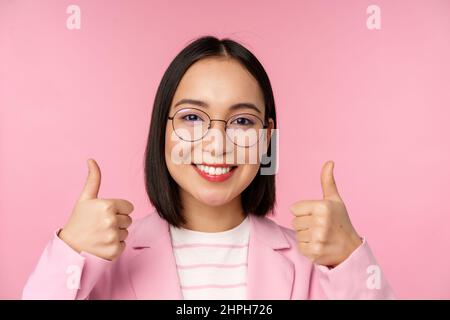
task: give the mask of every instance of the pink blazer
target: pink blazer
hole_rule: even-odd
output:
[[[133,222],[127,241],[127,247],[121,256],[113,262],[102,259],[86,252],[78,253],[72,249],[54,234],[40,258],[39,262],[27,281],[22,294],[22,299],[183,299],[172,249],[168,223],[155,212]],[[276,224],[273,220],[250,215],[250,237],[248,251],[247,299],[394,299],[393,292],[377,264],[366,240],[343,262],[334,269],[313,264],[298,252],[295,231]],[[374,283],[374,276],[378,277]]]

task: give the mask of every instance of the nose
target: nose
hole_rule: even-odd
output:
[[[206,135],[203,139],[203,150],[211,153],[212,156],[219,156],[230,151],[227,150],[229,144],[227,144],[226,131],[226,121],[222,120],[211,120],[210,127]]]

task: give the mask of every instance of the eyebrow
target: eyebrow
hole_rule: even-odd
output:
[[[247,109],[251,109],[259,113],[260,114],[262,113],[254,104],[250,103],[242,102],[244,103],[238,103],[234,104],[229,107],[230,110]],[[176,107],[182,104],[190,104],[206,108],[210,107],[209,106],[206,102],[198,100],[190,99],[183,99],[179,101],[173,106]]]

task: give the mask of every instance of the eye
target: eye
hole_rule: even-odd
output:
[[[183,116],[183,120],[195,122],[196,121],[204,121],[197,115],[193,114],[190,114]]]
[[[247,118],[243,117],[239,117],[235,119],[230,123],[241,126],[249,126],[254,125],[254,122],[251,120]]]

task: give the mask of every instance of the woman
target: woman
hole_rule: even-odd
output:
[[[268,76],[256,57],[240,44],[228,39],[220,40],[213,37],[202,37],[191,43],[177,55],[164,74],[155,98],[145,158],[145,177],[147,194],[156,211],[132,223],[130,216],[134,205],[123,199],[98,199],[101,176],[99,167],[93,159],[88,160],[89,172],[86,184],[66,225],[53,236],[24,288],[23,299],[318,299],[380,299],[393,298],[393,293],[381,272],[365,239],[360,237],[352,225],[333,178],[333,161],[325,162],[321,176],[323,199],[296,202],[291,208],[294,230],[280,226],[265,216],[273,212],[275,200],[275,175],[262,172],[274,163],[262,163],[261,154],[271,159],[275,152],[276,113],[273,94]]]

